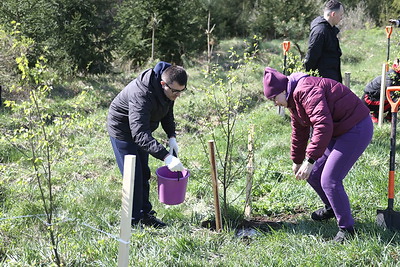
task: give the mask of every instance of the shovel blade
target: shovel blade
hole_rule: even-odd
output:
[[[378,225],[391,230],[400,230],[400,212],[397,212],[392,209],[387,209],[385,210],[377,210],[377,223]]]

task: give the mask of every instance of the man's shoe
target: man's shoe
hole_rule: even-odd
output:
[[[312,213],[311,218],[315,221],[319,221],[328,220],[335,217],[335,215],[333,210],[330,206],[329,208],[324,207],[324,208],[319,209]]]
[[[156,228],[163,228],[167,226],[167,224],[162,221],[161,220],[156,218],[155,213],[156,215],[155,211],[151,211],[148,213],[143,215],[145,216],[141,219],[141,223],[147,226],[150,226]]]
[[[338,243],[342,243],[347,240],[355,236],[355,232],[353,228],[348,229],[344,228],[340,228],[338,232],[335,237],[334,236],[333,242]]]

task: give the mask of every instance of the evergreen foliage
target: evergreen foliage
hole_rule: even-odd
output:
[[[293,0],[278,1],[268,0],[195,0],[189,1],[167,0],[150,0],[146,1],[132,0],[38,0],[34,1],[24,0],[3,0],[0,5],[0,24],[11,29],[10,21],[15,21],[21,25],[20,29],[24,35],[34,40],[35,45],[28,56],[33,63],[43,54],[49,60],[48,64],[64,75],[76,73],[85,74],[110,72],[115,58],[134,67],[142,65],[150,60],[160,59],[182,65],[187,63],[207,50],[207,37],[206,33],[209,14],[211,25],[215,25],[210,42],[214,45],[221,39],[237,37],[243,38],[254,34],[269,39],[282,37],[292,41],[301,54],[300,47],[295,43],[308,35],[309,22],[321,13],[322,0],[297,1]],[[387,24],[388,19],[398,17],[400,9],[399,0],[381,1],[365,0],[361,2],[348,0],[343,1],[347,11],[355,9],[362,3],[365,8],[365,15],[378,25]],[[362,22],[358,27],[365,27]],[[206,55],[200,59],[205,61]]]
[[[0,24],[9,27],[11,21],[17,21],[20,25],[19,29],[26,36],[34,40],[35,44],[34,48],[28,56],[32,58],[31,62],[35,62],[41,55],[46,54],[50,64],[58,69],[63,73],[67,72],[98,73],[108,71],[111,63],[111,54],[114,48],[115,43],[111,35],[112,30],[114,27],[114,8],[115,0],[90,0],[86,1],[78,0],[54,0],[50,1],[44,0],[33,1],[23,0],[19,1],[7,0],[3,0],[0,6]]]

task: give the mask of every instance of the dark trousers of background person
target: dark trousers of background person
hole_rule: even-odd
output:
[[[372,116],[377,119],[378,119],[379,113],[380,101],[375,101],[370,99],[367,94],[364,94],[361,99],[364,104],[369,108],[372,113]],[[388,101],[385,97],[384,108],[383,113],[387,113],[386,117],[385,119],[390,121],[391,119],[391,107]]]
[[[111,142],[118,166],[122,175],[124,170],[124,161],[125,155],[135,155],[136,157],[135,179],[134,188],[132,216],[132,220],[138,220],[143,218],[143,214],[149,213],[152,209],[152,205],[149,200],[149,193],[150,189],[149,180],[151,176],[150,169],[148,165],[149,158],[149,154],[143,150],[133,142],[122,141],[112,137],[110,137]]]

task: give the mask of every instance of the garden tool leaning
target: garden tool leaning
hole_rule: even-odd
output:
[[[387,209],[383,210],[377,210],[377,224],[391,230],[400,230],[400,212],[394,211],[393,207],[394,205],[394,196],[395,174],[395,160],[396,140],[396,136],[397,114],[400,103],[400,97],[396,96],[396,94],[400,94],[400,86],[392,86],[387,88],[386,92],[386,96],[391,106],[392,118],[391,125],[390,148],[390,166],[389,170],[388,193],[388,205]],[[396,101],[393,99],[396,98]]]

